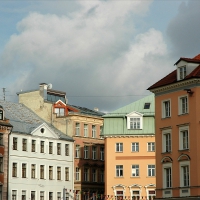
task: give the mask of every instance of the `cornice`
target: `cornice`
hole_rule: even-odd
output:
[[[139,138],[143,137],[141,138],[148,137],[155,137],[155,135],[153,134],[150,134],[146,135],[106,135],[101,137],[108,138],[138,138],[141,137]]]
[[[179,81],[175,83],[159,87],[154,89],[150,89],[150,91],[154,93],[158,93],[168,91],[170,90],[179,88],[193,84],[200,83],[200,79],[198,79],[194,78],[196,79],[192,79],[181,81]]]

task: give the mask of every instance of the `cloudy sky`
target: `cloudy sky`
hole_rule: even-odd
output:
[[[146,89],[174,69],[174,63],[181,57],[193,57],[200,53],[200,11],[200,1],[192,0],[81,0],[60,0],[14,1],[0,0],[0,66],[1,70],[0,85],[0,98],[3,99],[2,88],[6,88],[6,100],[17,102],[17,92],[38,88],[38,84],[44,82],[53,84],[53,89],[67,92],[68,103],[91,108],[97,107],[102,111],[109,112],[150,94]]]

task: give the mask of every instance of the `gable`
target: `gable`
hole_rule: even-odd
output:
[[[142,117],[144,115],[138,112],[134,111],[126,115],[128,117]]]
[[[32,135],[41,137],[52,138],[58,139],[60,137],[45,123],[42,124],[31,132]]]
[[[66,107],[66,104],[64,103],[60,100],[59,100],[54,104],[56,108],[57,107]]]

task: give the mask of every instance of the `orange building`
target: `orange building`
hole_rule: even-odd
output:
[[[170,198],[171,199],[195,199],[200,198],[200,175],[199,171],[200,167],[199,140],[200,142],[200,92],[200,55],[193,58],[181,58],[175,63],[176,69],[165,77],[147,89],[155,94],[155,99],[156,139],[156,199]]]
[[[104,125],[103,136],[105,139],[105,195],[109,198],[117,197],[117,199],[131,199],[135,200],[144,199],[152,199],[155,195],[155,146],[154,123],[154,95],[150,95],[142,99],[108,114],[104,116]]]

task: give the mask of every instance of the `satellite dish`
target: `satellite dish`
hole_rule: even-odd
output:
[[[47,86],[48,89],[52,89],[52,84],[50,82]]]

